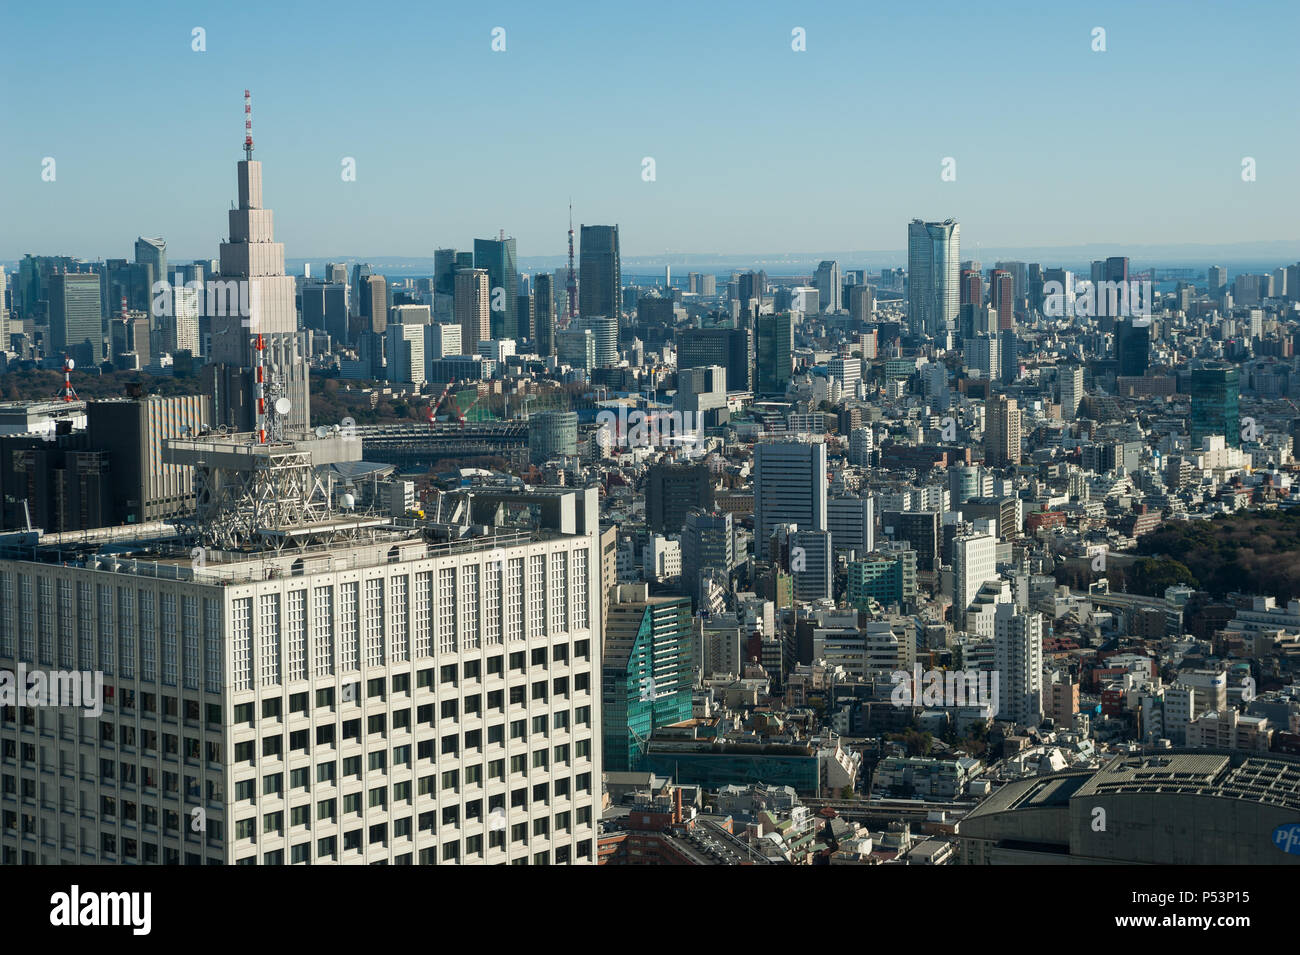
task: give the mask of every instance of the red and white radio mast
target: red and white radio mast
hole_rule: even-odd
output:
[[[64,387],[62,393],[62,397],[65,402],[71,402],[79,399],[72,385],[70,378],[71,372],[75,366],[74,360],[65,354],[65,359],[63,367],[64,377]]]
[[[252,342],[254,350],[254,370],[253,391],[255,418],[255,433],[258,444],[265,444],[267,431],[264,348],[263,335],[257,331]],[[251,161],[253,150],[251,107],[251,92],[246,88],[244,92],[245,107],[245,133],[244,148],[247,161]],[[256,321],[254,316],[250,321]]]
[[[246,159],[251,160],[253,149],[251,109],[251,94],[249,90],[245,89],[244,93],[245,107],[245,133],[244,148],[246,155]]]
[[[570,322],[577,316],[577,291],[576,276],[574,266],[574,232],[572,222],[572,202],[569,206],[568,256],[567,294],[568,300],[568,318]]]

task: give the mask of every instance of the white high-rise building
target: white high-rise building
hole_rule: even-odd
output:
[[[238,163],[238,206],[228,212],[230,238],[219,246],[220,272],[208,285],[205,312],[210,320],[212,343],[211,352],[215,421],[245,433],[255,429],[258,412],[255,383],[259,341],[265,378],[266,405],[269,410],[280,396],[289,400],[290,408],[284,424],[305,430],[310,424],[308,370],[305,341],[298,327],[294,277],[285,275],[283,243],[274,241],[273,212],[263,206],[261,162],[253,160],[251,135],[245,145],[246,158]]]
[[[173,314],[167,318],[164,339],[164,350],[172,353],[182,350],[188,350],[195,356],[199,355],[200,315],[201,310],[200,287],[186,287],[182,282],[177,282],[172,287],[173,303]]]
[[[551,514],[544,531],[498,528],[491,537],[454,537],[440,543],[376,517],[324,509],[289,531],[299,547],[247,551],[177,545],[114,534],[111,555],[91,535],[75,552],[39,544],[31,558],[0,558],[0,669],[101,671],[103,715],[89,720],[76,710],[31,706],[0,706],[0,862],[7,864],[275,864],[594,863],[601,798],[600,665],[601,611],[596,490],[481,490],[473,496],[475,524],[502,508]],[[234,460],[231,442],[189,439],[212,444],[205,461]],[[549,504],[538,498],[549,493],[567,499]]]
[[[462,328],[455,324],[432,323],[423,327],[425,338],[425,350],[426,364],[447,357],[465,354],[462,338]]]
[[[874,441],[873,432],[869,425],[852,429],[850,436],[849,460],[851,464],[860,467],[870,466],[870,457],[874,448]]]
[[[965,369],[978,371],[980,376],[987,380],[997,380],[1000,376],[1000,349],[996,337],[990,335],[978,334],[973,338],[965,339],[963,349],[963,362]]]
[[[984,582],[997,578],[996,556],[997,540],[993,536],[985,534],[969,534],[956,537],[953,543],[953,623],[960,629],[966,629],[967,612]]]
[[[790,289],[791,299],[790,310],[801,315],[817,314],[820,310],[821,292],[814,286],[798,286]]]
[[[825,445],[819,442],[761,442],[754,447],[754,487],[755,533],[759,548],[765,548],[777,524],[795,524],[802,530],[827,530],[827,465]]]
[[[1013,603],[998,603],[994,625],[994,667],[999,679],[999,706],[997,718],[1035,727],[1043,721],[1042,644],[1042,614],[1021,609]]]
[[[854,357],[839,357],[830,360],[828,364],[828,374],[842,383],[845,391],[851,394],[855,391],[857,385],[862,379],[862,359]]]
[[[651,534],[643,552],[643,568],[647,579],[660,580],[680,577],[682,572],[682,556],[681,541],[676,538],[668,538],[659,534]]]
[[[1084,380],[1083,367],[1076,365],[1068,365],[1060,368],[1058,374],[1060,385],[1061,407],[1061,413],[1063,420],[1070,421],[1077,417],[1079,407],[1084,394]]]
[[[417,386],[423,385],[426,380],[425,341],[425,325],[397,323],[388,325],[386,329],[387,380],[391,382],[411,383]]]
[[[823,260],[816,269],[815,280],[818,291],[819,304],[822,311],[830,313],[839,313],[842,309],[843,284],[839,262],[832,260]]]
[[[462,347],[467,354],[473,354],[478,342],[490,338],[490,295],[488,271],[484,269],[461,268],[454,273],[454,307],[456,322],[460,326]]]
[[[8,322],[9,314],[6,305],[6,289],[7,285],[4,267],[0,265],[0,352],[6,352],[9,348],[9,341]]]

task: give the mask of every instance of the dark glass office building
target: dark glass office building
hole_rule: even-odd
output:
[[[754,357],[753,336],[748,328],[689,328],[680,330],[675,334],[678,350],[678,366],[679,370],[716,365],[726,368],[726,387],[728,391],[751,391],[753,386],[752,381]]]
[[[555,355],[555,324],[556,320],[554,288],[554,276],[550,273],[538,273],[534,278],[533,309],[533,335],[537,354],[543,357]]]
[[[516,240],[512,237],[503,239],[474,239],[474,267],[488,271],[489,295],[489,321],[492,339],[518,339],[520,332],[518,325],[518,277]]]
[[[1150,324],[1148,320],[1139,324],[1132,319],[1119,319],[1115,325],[1115,344],[1119,375],[1129,377],[1141,377],[1146,375],[1149,365],[1150,335]]]
[[[579,293],[578,312],[580,316],[603,316],[619,318],[621,311],[621,265],[618,226],[582,225],[580,233]]]
[[[759,315],[756,320],[756,348],[757,358],[756,393],[766,395],[783,395],[792,376],[793,366],[792,344],[793,340],[793,318],[789,312]]]
[[[1205,436],[1223,434],[1229,447],[1240,447],[1239,386],[1239,373],[1237,367],[1217,366],[1192,370],[1190,375],[1191,405],[1190,434],[1193,447],[1199,449]]]

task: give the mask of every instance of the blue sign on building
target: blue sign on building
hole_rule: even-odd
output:
[[[1287,853],[1300,855],[1300,823],[1291,823],[1276,828],[1273,833],[1273,841],[1276,847]]]

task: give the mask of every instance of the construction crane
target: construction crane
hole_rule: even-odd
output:
[[[428,418],[431,425],[435,423],[437,414],[444,403],[450,394],[455,382],[450,380],[444,388],[438,397],[430,406],[428,414]]]

